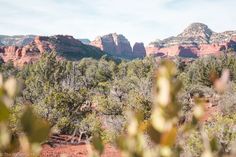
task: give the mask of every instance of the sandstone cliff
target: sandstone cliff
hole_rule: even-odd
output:
[[[110,34],[102,36],[97,37],[95,40],[90,43],[90,44],[99,48],[105,52],[111,55],[116,57],[132,59],[135,58],[142,58],[146,56],[146,50],[143,43],[140,43],[136,42],[132,48],[130,43],[128,39],[125,36],[116,34],[117,33],[112,33],[114,34]]]
[[[95,40],[90,43],[90,44],[99,48],[105,52],[109,54],[114,56],[128,58],[133,56],[132,48],[131,47],[130,43],[123,35],[119,35],[115,33],[111,34],[110,34],[102,36],[97,37]]]
[[[35,37],[33,41],[29,44],[24,46],[4,46],[0,47],[0,55],[4,62],[8,62],[9,60],[13,61],[15,65],[17,65],[21,66],[27,63],[29,63],[37,61],[43,53],[49,53],[53,51],[57,52],[59,58],[73,60],[81,59],[83,57],[91,57],[98,58],[105,54],[102,51],[95,47],[89,45],[85,45],[80,41],[76,39],[75,39],[71,36],[55,35],[57,36],[49,36],[51,37],[43,36],[39,36]]]

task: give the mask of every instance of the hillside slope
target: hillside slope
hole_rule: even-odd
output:
[[[100,57],[105,54],[99,49],[95,47],[88,45],[83,44],[82,42],[76,39],[75,39],[71,36],[55,35],[57,36],[49,36],[51,37],[43,36],[39,36],[35,37],[33,41],[30,43],[24,46],[1,46],[0,49],[0,55],[5,63],[11,60],[13,61],[15,65],[17,65],[21,66],[24,64],[34,62],[38,60],[43,53],[50,52],[57,52],[58,56],[58,58],[63,59],[74,60],[78,60],[84,57],[100,58]]]

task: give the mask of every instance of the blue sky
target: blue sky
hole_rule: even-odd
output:
[[[125,35],[132,43],[142,41],[146,44],[158,38],[161,39],[178,34],[187,26],[193,22],[201,22],[206,24],[217,33],[226,30],[236,30],[236,14],[235,12],[236,0],[36,0],[0,0],[0,34],[12,35],[25,34],[47,35],[64,34],[72,35],[77,38],[88,38],[92,40],[97,36],[115,32]]]

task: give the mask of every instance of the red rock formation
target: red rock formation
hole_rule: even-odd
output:
[[[197,57],[200,57],[206,55],[218,55],[230,49],[236,50],[236,31],[228,31],[220,33],[215,33],[205,25],[200,23],[193,23],[182,32],[179,35],[156,41],[147,46],[145,50],[143,43],[135,43],[132,50],[130,43],[123,35],[114,34],[110,34],[100,37],[98,37],[88,45],[84,45],[81,41],[75,39],[71,36],[64,36],[60,35],[49,37],[45,37],[41,36],[35,37],[33,41],[32,40],[34,36],[7,36],[1,39],[0,44],[0,56],[4,62],[11,60],[17,65],[21,65],[38,60],[42,53],[54,51],[58,52],[60,57],[74,60],[75,59],[79,59],[83,57],[93,57],[98,58],[105,53],[100,52],[101,49],[111,55],[119,57],[132,59],[138,57],[140,58],[146,55],[165,56]],[[1,46],[1,43],[12,45],[16,46]]]
[[[100,37],[98,37],[93,41],[89,44],[95,46],[108,53],[109,54],[120,57],[124,57],[131,56],[132,54],[132,49],[130,43],[123,35],[119,35],[115,33],[114,34],[110,34]]]
[[[133,47],[133,54],[134,56],[142,58],[146,56],[146,51],[143,43],[140,43],[136,42]]]
[[[102,42],[102,37],[97,37],[94,41],[90,42],[90,45],[92,45],[102,50],[103,51],[104,51],[103,40]]]
[[[22,47],[12,46],[5,46],[0,48],[0,55],[4,62],[7,62],[11,60],[13,61],[15,65],[20,66],[25,65],[23,64],[34,62],[38,60],[42,54],[46,52],[50,52],[54,51],[58,53],[60,59],[61,58],[73,59],[78,59],[84,56],[90,57],[94,57],[96,58],[102,56],[103,54],[99,49],[91,46],[82,44],[80,41],[75,39],[71,36],[66,36],[59,35],[55,36],[48,37],[42,36],[37,36],[32,43]]]
[[[222,44],[223,45],[215,44],[202,44],[198,45],[177,45],[168,47],[164,47],[160,48],[161,47],[150,46],[146,47],[147,56],[148,55],[154,54],[156,56],[172,56],[189,57],[194,58],[203,56],[208,55],[218,55],[222,53],[223,53],[224,50],[226,50],[226,45]]]
[[[163,40],[159,40],[155,42],[152,43],[146,47],[146,54],[149,55],[154,54],[152,55],[159,56],[170,56],[191,57],[199,57],[207,55],[217,55],[221,54],[225,51],[227,51],[227,49],[232,48],[236,51],[236,31],[228,31],[221,33],[216,33],[210,30],[206,25],[199,23],[196,23],[192,24],[184,30],[184,32],[175,37],[171,37]]]
[[[155,44],[150,44],[145,48],[146,52],[147,57],[148,56],[153,55],[157,55],[158,57],[158,53],[160,48],[159,47],[154,45]],[[163,55],[165,55],[164,53]],[[160,56],[162,56],[161,54]]]
[[[11,46],[7,46],[9,47],[2,47],[1,56],[1,57],[5,63],[6,62],[13,61],[14,65],[18,65],[21,66],[26,63],[29,63],[39,58],[38,52],[36,52],[35,50],[34,55],[29,55],[29,49],[25,47],[21,48],[23,47]]]
[[[199,50],[198,55],[199,57],[207,55],[217,55],[222,54],[225,49],[226,51],[226,44],[203,44],[198,46]]]

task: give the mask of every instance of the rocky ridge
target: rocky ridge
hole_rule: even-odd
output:
[[[184,30],[183,32],[178,35],[174,37],[170,37],[163,40],[158,40],[149,44],[146,48],[147,55],[149,55],[153,54],[157,56],[170,56],[191,57],[198,57],[206,55],[218,55],[230,48],[236,49],[234,46],[235,42],[236,31],[228,31],[220,33],[217,33],[211,30],[207,25],[200,23],[193,23]]]
[[[4,46],[0,47],[0,55],[4,62],[8,62],[8,61],[12,60],[15,65],[20,66],[25,65],[23,64],[34,62],[38,60],[43,53],[49,53],[54,51],[58,53],[58,58],[62,59],[75,60],[80,59],[84,57],[90,57],[99,58],[104,54],[102,51],[95,47],[89,45],[85,45],[80,41],[76,39],[75,40],[72,36],[56,35],[54,36],[39,36],[35,37],[33,41],[29,44],[24,46]]]
[[[24,46],[31,43],[34,39],[37,36],[33,35],[18,35],[12,36],[0,35],[0,43],[1,43],[6,46]]]
[[[122,35],[114,33],[98,37],[93,41],[91,42],[87,39],[76,39],[71,36],[66,35],[44,36],[36,36],[32,35],[24,36],[23,35],[17,36],[10,36],[0,35],[0,57],[5,63],[11,60],[15,63],[13,64],[22,66],[24,64],[36,61],[43,53],[47,52],[56,51],[58,54],[58,58],[73,60],[77,60],[83,57],[91,57],[98,58],[105,54],[121,58],[131,59],[136,58],[142,58],[151,55],[163,57],[170,56],[176,56],[194,58],[209,55],[219,55],[230,50],[236,50],[236,31],[226,31],[221,33],[217,33],[211,30],[207,25],[200,23],[193,23],[185,29],[183,32],[176,36],[167,38],[163,40],[157,40],[151,43],[145,48],[144,44],[140,42],[136,42],[132,48],[128,39]]]

